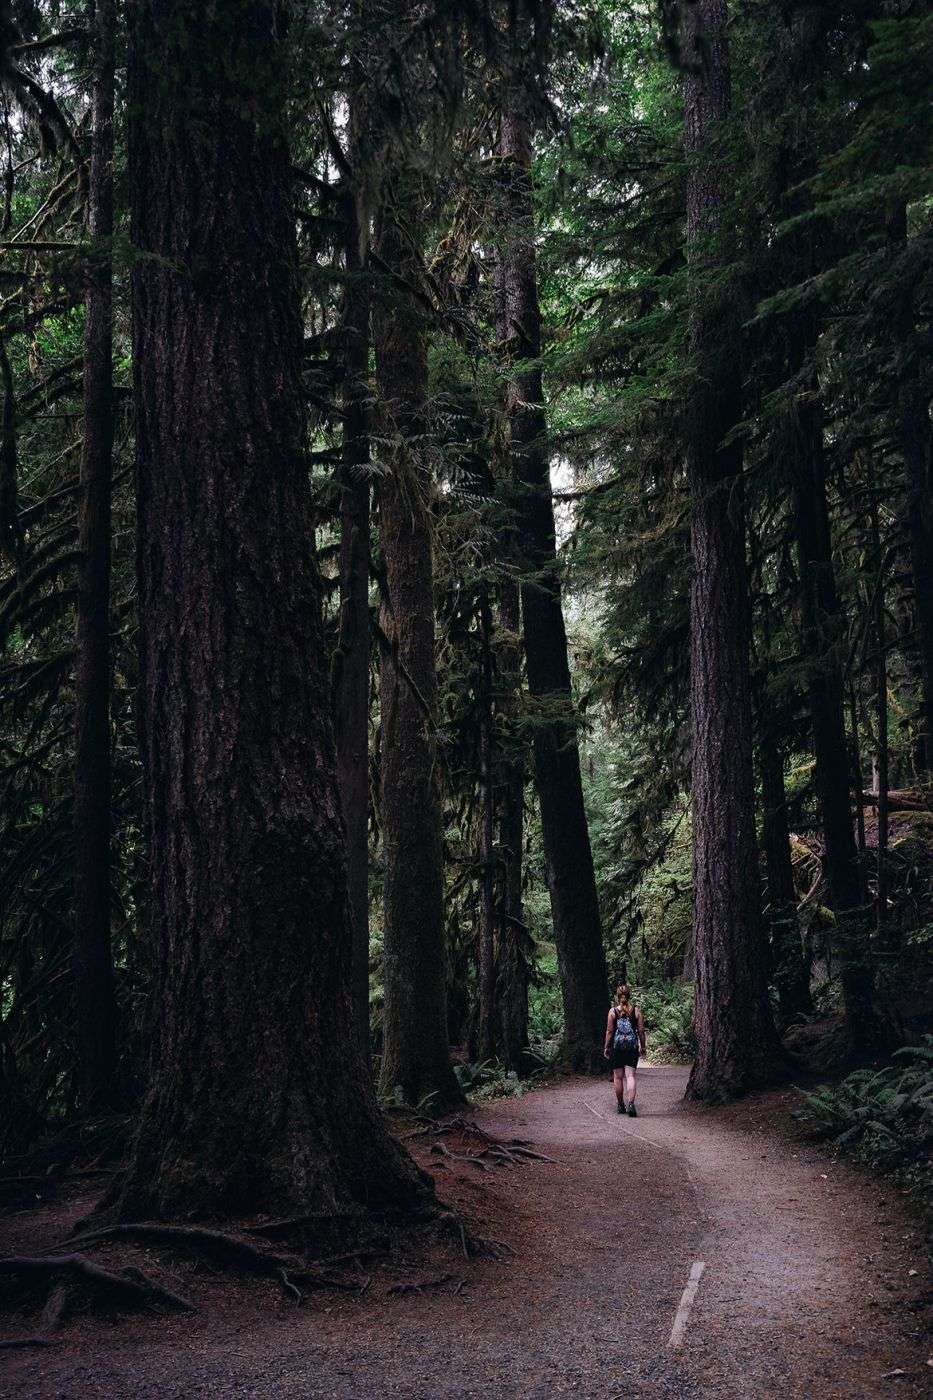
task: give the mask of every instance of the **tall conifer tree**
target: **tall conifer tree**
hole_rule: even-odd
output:
[[[424,447],[426,439],[427,347],[423,311],[412,291],[420,276],[418,247],[412,241],[420,224],[420,180],[405,170],[384,191],[378,238],[378,256],[389,277],[373,321],[384,462],[379,485],[380,546],[387,585],[381,623],[385,638],[380,667],[381,747],[381,814],[385,879],[384,969],[385,1003],[381,1086],[387,1094],[400,1090],[410,1104],[431,1093],[439,1104],[462,1098],[451,1063],[447,1036],[443,845],[436,732],[437,678],[435,644],[433,533],[432,505],[434,484]]]
[[[111,746],[110,723],[111,666],[110,645],[111,501],[114,428],[112,275],[114,116],[116,8],[112,0],[95,0],[92,47],[94,67],[91,109],[91,147],[88,230],[93,243],[85,299],[84,374],[84,429],[79,506],[79,558],[76,615],[74,842],[75,876],[75,920],[74,953],[79,1096],[85,1105],[113,1101],[115,1093],[116,1017],[111,939]]]
[[[534,729],[534,760],[564,1013],[564,1038],[567,1060],[577,1068],[596,1067],[602,1063],[602,1036],[609,993],[598,898],[583,793],[556,541],[541,367],[541,323],[536,272],[533,194],[531,173],[533,122],[529,61],[533,51],[528,24],[516,15],[511,38],[511,60],[501,110],[499,152],[503,168],[505,226],[499,250],[500,337],[509,356],[508,409],[513,463],[517,558],[521,568],[522,631],[529,691],[538,706]]]
[[[691,662],[694,949],[696,972],[695,1030],[698,1049],[687,1092],[695,1098],[722,1098],[764,1081],[773,1073],[777,1042],[768,1002],[756,850],[749,653],[749,590],[746,561],[741,445],[727,439],[741,417],[741,382],[735,354],[741,335],[735,286],[722,274],[726,165],[722,147],[723,127],[731,106],[725,0],[697,0],[685,10],[684,144],[687,157],[687,240],[692,280],[690,346],[694,364],[687,419],[687,468],[692,504]]]
[[[118,1207],[123,1217],[220,1216],[263,1211],[286,1214],[416,1200],[423,1190],[413,1166],[385,1132],[351,1021],[346,873],[302,422],[301,345],[289,152],[283,121],[286,74],[281,8],[271,0],[229,0],[207,7],[193,0],[142,0],[133,10],[130,59],[130,190],[137,261],[133,281],[137,431],[143,747],[154,932],[158,959],[156,1038],[150,1083]]]

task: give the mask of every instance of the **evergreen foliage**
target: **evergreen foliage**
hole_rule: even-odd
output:
[[[850,1153],[865,1166],[883,1175],[894,1175],[929,1206],[933,1175],[930,1159],[933,1146],[933,1037],[927,1035],[919,1045],[904,1047],[895,1052],[895,1063],[877,1070],[859,1070],[847,1076],[835,1087],[824,1086],[803,1096],[803,1106],[796,1115],[815,1137],[830,1140],[840,1152]]]
[[[340,669],[341,453],[346,433],[347,304],[362,287],[389,320],[415,306],[427,353],[423,425],[403,443],[428,505],[438,695],[427,707],[441,817],[448,1038],[461,1058],[460,1088],[550,1059],[564,1026],[533,752],[545,733],[577,745],[609,976],[626,971],[639,990],[651,1043],[690,1056],[693,962],[690,673],[691,493],[686,467],[699,359],[689,340],[690,306],[728,303],[733,329],[719,352],[735,375],[737,411],[728,442],[740,449],[751,616],[750,674],[760,851],[777,803],[790,833],[757,866],[763,926],[748,930],[785,1022],[787,960],[819,1013],[841,1010],[840,977],[858,960],[896,1040],[914,1039],[929,1019],[933,906],[933,503],[933,183],[928,92],[933,27],[926,8],[909,0],[729,5],[733,100],[709,154],[724,180],[722,226],[688,268],[683,120],[683,7],[568,0],[417,5],[319,0],[291,6],[282,48],[297,238],[305,436],[330,661]],[[3,1118],[2,1156],[75,1116],[81,1096],[73,953],[75,644],[86,271],[95,252],[89,226],[90,80],[94,60],[83,3],[15,0],[0,6],[0,408],[0,1092],[18,1111]],[[155,982],[140,746],[131,276],[143,258],[129,226],[124,34],[118,34],[113,261],[115,426],[111,545],[111,930],[118,1023],[117,1101],[135,1113],[144,1088]],[[386,623],[387,571],[378,531],[380,487],[398,459],[367,346],[361,396],[370,492],[369,917],[371,1049],[382,1055],[386,827],[379,797],[387,737],[375,674],[398,645]],[[528,357],[502,337],[502,253],[530,237],[528,219],[514,220],[498,125],[518,16],[529,39],[522,75],[535,128],[529,188],[541,318],[541,350]],[[876,1164],[915,1160],[927,1113],[920,1051],[874,1081],[858,1078],[807,1110]],[[535,442],[550,463],[558,561],[536,571],[518,558],[510,384],[542,382]],[[847,925],[831,877],[824,793],[815,763],[813,685],[832,669],[845,772],[836,778],[857,858],[858,925]],[[573,691],[530,697],[516,593],[560,578]],[[837,601],[808,618],[798,516],[814,503],[793,486],[802,443],[819,457],[828,550],[816,570]],[[479,933],[491,887],[496,1030],[481,1024]],[[404,272],[385,262],[371,236],[402,181]],[[850,1017],[854,1054],[869,1053],[857,1017]],[[509,794],[519,808],[520,841],[509,836]]]

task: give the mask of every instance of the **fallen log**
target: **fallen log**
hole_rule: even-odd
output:
[[[906,812],[933,813],[933,795],[921,789],[891,789],[886,796],[889,813]],[[878,806],[880,794],[865,790],[861,796],[865,805]]]

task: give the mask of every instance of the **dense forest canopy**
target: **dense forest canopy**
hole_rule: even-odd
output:
[[[657,1043],[695,1060],[690,1094],[719,1100],[787,1074],[794,1034],[818,1025],[841,1062],[885,1053],[925,1028],[933,941],[933,186],[930,158],[931,15],[913,0],[746,0],[274,3],[270,0],[9,0],[0,6],[2,229],[0,233],[0,1080],[3,1156],[17,1162],[52,1132],[94,1114],[143,1126],[106,1208],[125,1218],[424,1205],[427,1188],[384,1128],[378,1105],[451,1106],[484,1079],[515,1086],[542,1067],[599,1068],[611,978],[636,981]]]

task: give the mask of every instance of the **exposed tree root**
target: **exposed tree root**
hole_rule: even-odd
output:
[[[555,1164],[556,1160],[531,1149],[517,1141],[513,1141],[508,1150],[513,1154],[533,1160],[553,1164]]]
[[[53,1345],[55,1340],[51,1334],[58,1328],[72,1296],[66,1284],[60,1283],[53,1287],[47,1298],[41,1317],[38,1331],[34,1334],[18,1338],[0,1340],[0,1349],[15,1349]]]
[[[412,1293],[422,1294],[425,1289],[440,1287],[446,1283],[454,1281],[454,1275],[446,1273],[435,1277],[412,1281],[397,1282],[387,1289],[388,1294],[396,1295]]]
[[[369,1256],[391,1254],[396,1242],[401,1249],[413,1222],[398,1237],[388,1221],[385,1230],[354,1249],[322,1257],[309,1258],[307,1234],[302,1248],[298,1244],[302,1234],[336,1218],[330,1213],[316,1212],[222,1230],[205,1226],[144,1221],[107,1224],[90,1221],[73,1236],[34,1255],[0,1259],[0,1274],[52,1280],[53,1286],[36,1334],[0,1343],[7,1348],[49,1345],[76,1286],[116,1303],[136,1307],[159,1305],[190,1313],[195,1310],[192,1303],[130,1266],[114,1272],[91,1261],[79,1248],[123,1241],[200,1254],[227,1267],[276,1281],[292,1301],[301,1304],[308,1289],[335,1290],[364,1294],[373,1278],[362,1274],[361,1262]],[[443,1124],[426,1125],[422,1134],[435,1138],[430,1151],[486,1172],[494,1165],[521,1165],[523,1159],[550,1160],[532,1150],[524,1140],[501,1141],[460,1116]],[[457,1213],[434,1208],[422,1216],[420,1229],[439,1236],[447,1235],[467,1260],[480,1256],[499,1257],[509,1246],[475,1236]],[[447,1272],[441,1276],[394,1284],[387,1291],[393,1294],[416,1293],[456,1280]],[[473,1136],[483,1144],[479,1151],[454,1152],[441,1138],[456,1133]],[[294,1252],[284,1252],[271,1242],[293,1236]],[[353,1219],[354,1212],[344,1211],[340,1218]]]
[[[207,1228],[146,1222],[133,1222],[105,1227],[76,1237],[71,1243],[89,1244],[109,1239],[125,1238],[168,1245],[174,1248],[191,1249],[249,1273],[279,1279],[291,1297],[298,1291],[297,1283],[310,1288],[356,1291],[360,1283],[312,1269],[298,1256],[280,1254],[266,1250],[237,1235]]]
[[[50,1293],[43,1310],[40,1325],[40,1330],[43,1334],[56,1330],[64,1316],[71,1298],[71,1290],[63,1283],[55,1286]]]
[[[438,1142],[431,1146],[430,1152],[447,1159],[464,1162],[482,1171],[487,1170],[487,1164],[478,1156],[454,1152],[447,1148],[445,1144]]]
[[[166,1224],[155,1222],[131,1222],[107,1226],[76,1235],[69,1243],[84,1245],[110,1239],[124,1238],[169,1245],[174,1247],[194,1249],[207,1254],[221,1262],[237,1266],[256,1274],[272,1276],[282,1267],[291,1268],[301,1263],[293,1256],[285,1256],[270,1252],[232,1233],[201,1227]]]
[[[501,1242],[478,1236],[468,1232],[464,1220],[452,1211],[441,1212],[434,1225],[440,1234],[446,1233],[459,1243],[465,1259],[469,1259],[484,1256],[498,1259],[503,1252],[515,1253],[510,1247]]]
[[[473,1121],[465,1119],[461,1114],[441,1121],[429,1119],[421,1119],[422,1126],[401,1135],[402,1140],[428,1136],[438,1136],[450,1133],[459,1132],[473,1136],[490,1143],[498,1141]]]
[[[279,1271],[280,1279],[285,1290],[290,1296],[294,1297],[295,1301],[299,1303],[303,1302],[303,1295],[296,1285],[292,1282],[284,1268]]]
[[[135,1269],[129,1268],[118,1274],[103,1268],[81,1254],[72,1253],[50,1257],[16,1256],[0,1258],[0,1273],[34,1279],[48,1278],[54,1280],[65,1274],[75,1283],[103,1295],[112,1301],[139,1308],[159,1304],[177,1311],[192,1312],[196,1310],[191,1302]],[[41,1340],[23,1339],[22,1345],[46,1345],[49,1333],[57,1327],[68,1303],[68,1291],[59,1283],[53,1289],[44,1308],[40,1330],[35,1336]]]
[[[523,1159],[553,1163],[554,1159],[534,1150],[528,1140],[517,1138],[505,1140],[494,1137],[474,1123],[459,1117],[444,1123],[418,1129],[406,1136],[411,1137],[433,1136],[436,1140],[429,1149],[431,1154],[446,1159],[464,1162],[480,1170],[486,1170],[490,1162],[504,1165],[519,1166]],[[486,1144],[479,1152],[455,1152],[440,1140],[441,1136],[454,1132],[477,1137]]]
[[[402,1136],[406,1139],[432,1137],[436,1139],[454,1133],[475,1137],[487,1145],[478,1153],[454,1153],[443,1143],[438,1140],[429,1149],[431,1153],[443,1157],[466,1162],[481,1169],[485,1169],[486,1163],[481,1159],[488,1158],[513,1165],[520,1165],[519,1158],[551,1163],[556,1160],[534,1150],[529,1140],[518,1138],[500,1139],[488,1133],[473,1121],[458,1116],[439,1123],[429,1123]]]
[[[390,1250],[390,1243],[387,1237],[377,1237],[371,1245],[334,1255],[314,1259],[313,1262],[319,1267],[340,1267],[352,1263],[360,1263],[366,1259],[388,1254]]]
[[[340,1219],[355,1220],[360,1213],[349,1211],[322,1212],[305,1212],[300,1215],[270,1220],[245,1227],[245,1233],[267,1236],[271,1238],[286,1236],[310,1227],[320,1226]]]

